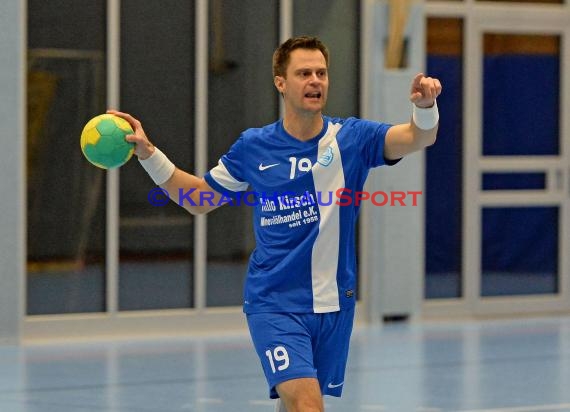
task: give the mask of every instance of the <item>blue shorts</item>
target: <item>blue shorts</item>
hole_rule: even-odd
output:
[[[341,396],[349,347],[349,342],[353,326],[354,308],[348,310],[326,313],[259,313],[247,314],[247,320],[252,340],[262,365],[269,387],[269,397],[274,399],[279,397],[276,387],[279,383],[296,378],[317,378],[323,395]]]

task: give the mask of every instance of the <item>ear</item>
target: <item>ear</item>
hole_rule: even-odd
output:
[[[275,76],[274,79],[274,84],[277,89],[279,92],[279,93],[283,94],[285,87],[285,78],[281,76]]]

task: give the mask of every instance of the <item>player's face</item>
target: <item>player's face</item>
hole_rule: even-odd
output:
[[[315,114],[320,113],[326,104],[329,82],[326,61],[323,55],[319,50],[301,49],[296,49],[290,53],[289,63],[286,73],[286,77],[277,76],[275,79],[275,84],[279,92],[283,94],[286,109],[311,114]]]

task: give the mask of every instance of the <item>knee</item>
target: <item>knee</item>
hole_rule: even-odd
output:
[[[301,396],[294,399],[293,398],[291,403],[288,407],[287,412],[324,412],[324,407],[323,402],[321,397],[316,398],[308,396]]]
[[[285,406],[287,412],[324,412],[324,405],[318,381],[314,378],[299,378],[281,383],[276,388]]]

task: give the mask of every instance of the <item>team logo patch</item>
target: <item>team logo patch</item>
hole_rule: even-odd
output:
[[[320,164],[326,167],[326,166],[330,165],[333,160],[334,156],[334,155],[333,151],[331,147],[328,147],[324,153],[319,157],[318,162]]]

